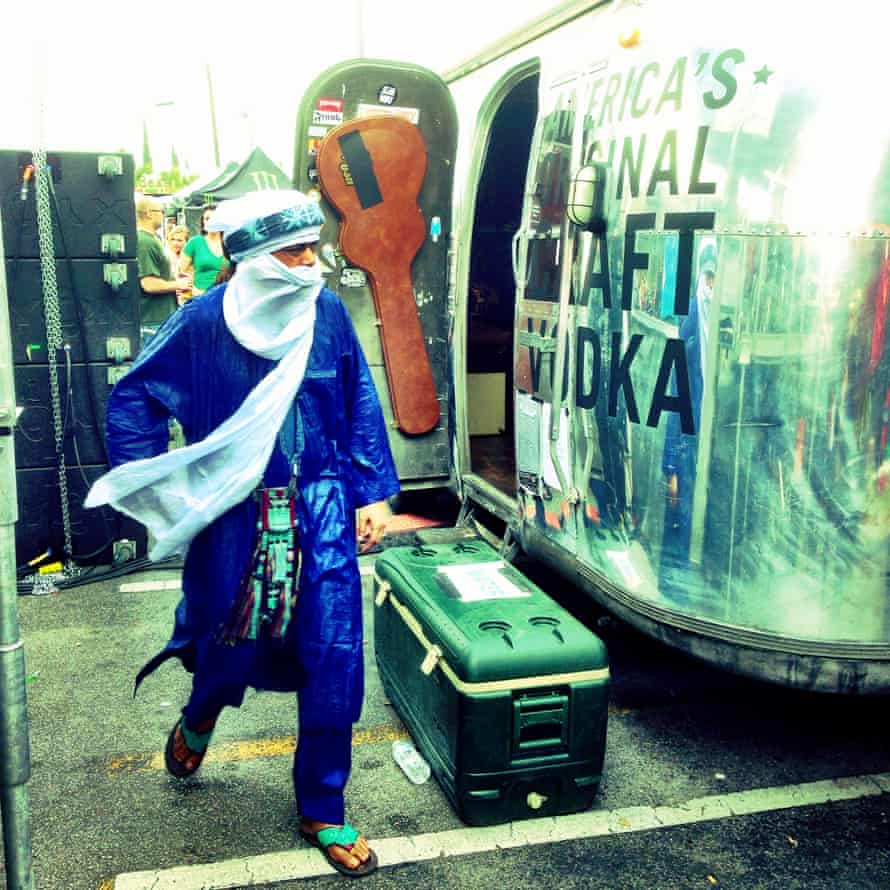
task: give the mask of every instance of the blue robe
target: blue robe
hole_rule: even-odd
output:
[[[264,477],[265,486],[287,485],[294,454],[299,460],[297,509],[301,538],[302,565],[297,607],[284,643],[272,658],[260,659],[246,683],[259,689],[300,690],[300,719],[304,726],[333,727],[350,725],[359,718],[364,688],[361,584],[356,555],[355,509],[396,494],[399,484],[376,391],[348,313],[334,292],[323,289],[318,298],[313,342],[303,383],[279,434]],[[167,450],[169,415],[179,419],[188,442],[200,441],[236,411],[252,388],[272,369],[275,363],[246,351],[231,335],[222,318],[223,285],[186,304],[170,317],[109,397],[106,424],[110,465],[157,455]],[[176,655],[190,671],[199,663],[226,664],[226,658],[215,638],[230,612],[251,557],[255,535],[256,509],[251,497],[223,514],[192,540],[182,576],[183,596],[176,609],[174,632],[165,650],[144,668],[139,680],[169,656]]]

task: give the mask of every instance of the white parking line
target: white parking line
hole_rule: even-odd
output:
[[[370,841],[383,867],[510,848],[629,833],[872,796],[890,793],[890,772],[730,793],[695,799],[674,806],[654,807],[630,807],[607,811],[588,811],[571,815],[522,821],[485,828],[464,828],[435,833]],[[113,882],[113,890],[228,890],[336,874],[317,850],[304,848],[214,863],[119,875]]]
[[[148,592],[170,590],[178,590],[181,586],[181,580],[155,580],[153,581],[129,582],[121,584],[118,589],[120,593],[133,593]],[[374,569],[374,564],[370,563],[365,565],[361,565],[359,569],[361,576],[367,576],[373,575]]]
[[[181,580],[158,580],[138,582],[132,582],[124,583],[119,586],[119,592],[125,593],[130,592],[149,592],[167,590],[178,590],[181,586]]]

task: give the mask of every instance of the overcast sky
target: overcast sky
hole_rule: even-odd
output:
[[[420,63],[440,72],[504,34],[560,4],[559,0],[453,0],[433,3],[422,0],[327,0],[319,3],[215,0],[211,3],[110,3],[93,0],[62,4],[49,0],[26,14],[5,2],[0,17],[5,44],[0,63],[4,99],[0,119],[0,148],[31,149],[42,139],[49,150],[130,151],[141,161],[143,120],[147,123],[155,167],[169,159],[171,142],[188,170],[201,175],[214,169],[206,70],[209,64],[213,86],[222,162],[242,159],[253,145],[260,146],[290,175],[296,112],[304,87],[326,67],[358,55]]]

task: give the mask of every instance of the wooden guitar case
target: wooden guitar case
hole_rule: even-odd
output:
[[[331,130],[318,148],[317,167],[321,189],[341,216],[340,248],[349,261],[367,272],[376,308],[394,417],[403,434],[418,435],[434,429],[439,422],[440,408],[413,290],[410,266],[426,237],[426,224],[416,201],[426,172],[426,148],[418,127],[398,117],[380,116],[347,121]]]

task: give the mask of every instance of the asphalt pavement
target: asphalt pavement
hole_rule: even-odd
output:
[[[354,733],[354,768],[347,795],[347,815],[377,846],[383,866],[363,887],[504,888],[776,888],[890,888],[890,748],[886,727],[887,699],[823,698],[754,683],[693,662],[607,618],[579,593],[537,566],[528,568],[539,582],[605,639],[613,676],[604,775],[594,806],[587,813],[484,829],[467,828],[458,820],[434,779],[419,787],[409,783],[392,759],[391,742],[405,735],[404,727],[383,695],[373,658],[370,575],[374,557],[361,558],[365,577],[367,692],[363,716]],[[163,768],[163,744],[187,694],[189,677],[174,661],[163,665],[133,699],[132,680],[141,664],[165,643],[178,595],[178,572],[157,569],[19,601],[25,651],[32,762],[31,798],[35,880],[42,890],[113,890],[325,886],[344,881],[298,838],[290,773],[295,730],[292,695],[249,692],[242,709],[223,713],[203,768],[184,784],[169,778]],[[6,884],[0,858],[0,886]]]

